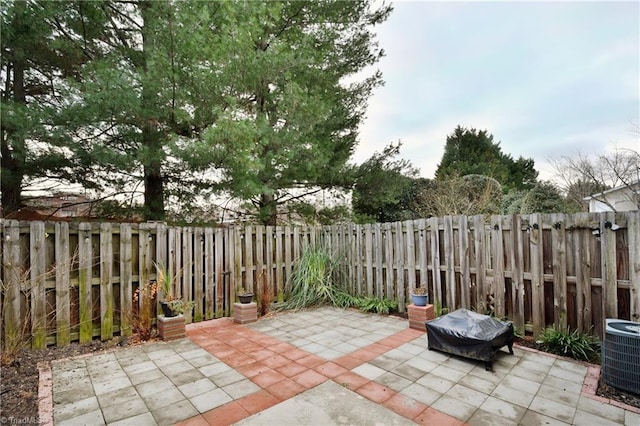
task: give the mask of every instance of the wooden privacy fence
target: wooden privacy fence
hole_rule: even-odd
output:
[[[160,223],[130,224],[2,221],[2,302],[3,340],[22,333],[31,338],[34,348],[52,344],[65,345],[74,340],[86,342],[97,336],[106,341],[119,333],[130,334],[134,295],[139,286],[156,280],[156,264],[172,276],[175,295],[196,303],[188,322],[230,316],[237,289],[253,289],[259,299],[282,299],[287,278],[302,250],[314,241],[323,241],[341,261],[341,281],[353,294],[395,299],[403,313],[412,287],[427,286],[432,304],[451,310],[463,307],[512,319],[518,327],[537,333],[550,324],[586,331],[592,328],[601,337],[604,319],[611,317],[640,321],[640,212],[567,215],[459,216],[379,224],[341,224],[325,227],[238,226],[225,228],[173,227]]]

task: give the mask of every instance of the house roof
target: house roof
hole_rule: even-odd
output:
[[[630,189],[636,192],[640,192],[640,181],[636,181],[628,185],[622,185],[605,191],[588,196],[583,198],[583,200],[588,201],[592,199],[608,195],[615,192],[621,191],[626,189]]]

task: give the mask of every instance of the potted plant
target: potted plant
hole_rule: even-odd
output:
[[[240,303],[245,304],[251,303],[253,299],[254,293],[249,291],[244,288],[242,288],[238,293],[238,298],[239,296]]]
[[[174,297],[172,290],[172,279],[170,275],[166,273],[164,269],[158,265],[156,265],[157,277],[157,281],[158,285],[161,290],[161,297],[160,304],[165,317],[174,317],[183,314],[192,309],[196,304],[192,301],[184,301],[183,299]]]
[[[416,306],[426,306],[428,302],[428,294],[426,286],[424,287],[417,287],[411,290],[411,295],[412,303]]]

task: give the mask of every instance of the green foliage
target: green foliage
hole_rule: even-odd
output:
[[[351,186],[346,179],[346,163],[355,147],[358,126],[364,116],[367,98],[382,81],[379,72],[347,85],[343,81],[377,62],[383,53],[375,44],[372,28],[385,20],[391,9],[384,5],[376,9],[367,1],[346,1],[331,0],[323,2],[302,2],[298,1],[234,3],[237,25],[233,27],[234,39],[234,54],[228,57],[230,97],[234,98],[230,108],[220,110],[216,125],[208,128],[204,135],[203,154],[196,156],[220,176],[219,186],[233,196],[253,202],[255,216],[261,223],[275,225],[277,216],[287,203],[300,197],[290,193],[294,188],[301,193],[317,188]]]
[[[386,299],[382,299],[375,297],[362,297],[354,296],[343,290],[337,290],[334,295],[333,304],[335,307],[346,308],[354,307],[364,312],[371,312],[381,314],[388,314],[397,311],[398,305],[397,301]]]
[[[529,191],[522,201],[521,209],[520,213],[524,214],[535,213],[562,213],[566,211],[566,205],[563,197],[558,188],[553,183],[542,181],[535,185],[535,187]]]
[[[339,290],[334,282],[337,273],[338,261],[328,246],[320,244],[310,245],[304,249],[299,259],[295,262],[293,270],[287,281],[285,300],[283,307],[287,309],[298,309],[325,304],[334,304],[335,293]]]
[[[443,307],[441,302],[435,299],[434,304],[434,313],[436,317],[440,317],[440,316],[448,314],[449,310],[445,307]]]
[[[526,189],[532,187],[536,180],[538,174],[534,167],[534,160],[520,157],[516,161],[509,155],[502,152],[499,142],[494,142],[493,135],[484,130],[468,129],[458,126],[451,135],[447,137],[444,153],[436,171],[436,180],[443,180],[455,177],[474,174],[492,177],[507,189]]]
[[[527,195],[528,191],[525,191],[512,189],[506,194],[502,198],[502,214],[520,214],[523,200],[526,195]]]
[[[135,1],[123,3],[108,1],[86,2],[14,1],[3,4],[2,11],[2,153],[2,204],[5,211],[17,208],[25,182],[39,183],[37,179],[52,179],[60,185],[79,184],[103,197],[107,194],[129,196],[129,207],[143,197],[145,219],[164,220],[167,205],[177,210],[192,204],[195,199],[223,193],[250,205],[257,220],[274,225],[280,207],[320,188],[352,187],[344,171],[355,146],[358,127],[364,116],[367,99],[382,81],[380,72],[362,73],[384,55],[376,43],[373,28],[386,20],[392,7],[370,1],[195,2]]]
[[[587,333],[582,333],[577,330],[572,331],[568,328],[562,331],[554,326],[544,330],[540,337],[544,350],[551,353],[559,355],[566,356],[579,360],[594,362],[598,362],[600,355],[600,344],[597,338],[591,334]]]
[[[359,299],[356,306],[362,311],[367,312],[372,312],[380,314],[388,314],[393,311],[397,311],[398,305],[397,301],[392,300],[388,299],[383,299],[372,297],[365,297]]]
[[[374,153],[374,155],[355,170],[355,183],[352,202],[353,210],[358,222],[384,222],[404,220],[413,218],[408,212],[411,202],[414,198],[415,187],[414,182],[418,172],[409,161],[397,158],[400,152],[401,143],[391,144],[384,149],[382,153]]]
[[[337,290],[333,302],[334,306],[341,308],[359,307],[358,306],[361,300],[357,297],[352,295],[344,290]]]
[[[342,308],[355,307],[366,312],[375,312],[381,314],[387,314],[397,309],[397,302],[392,300],[369,297],[360,297],[352,295],[338,284],[338,256],[334,255],[328,247],[320,243],[306,248],[294,266],[292,273],[287,280],[285,301],[282,305],[282,309],[298,309],[327,304]]]

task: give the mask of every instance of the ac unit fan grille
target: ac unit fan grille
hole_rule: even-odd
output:
[[[616,388],[640,394],[640,334],[638,337],[626,336],[616,333],[606,332],[602,350],[602,374],[604,382]]]

